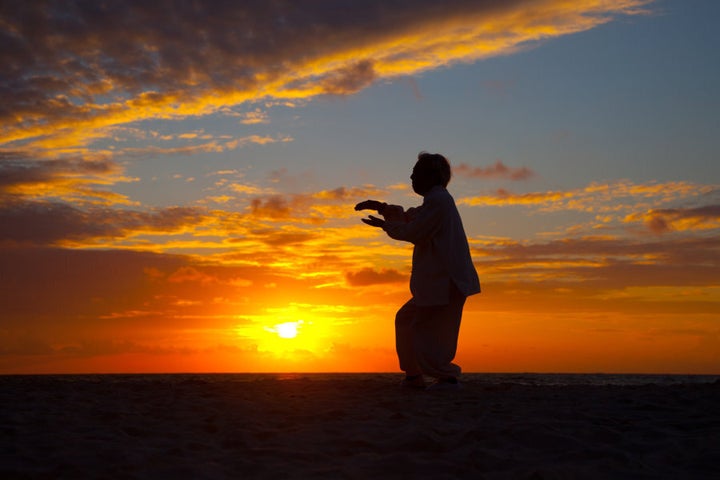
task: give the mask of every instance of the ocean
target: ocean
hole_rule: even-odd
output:
[[[112,383],[117,382],[156,382],[173,384],[180,383],[205,382],[209,383],[222,382],[251,382],[271,380],[351,380],[366,381],[374,379],[394,383],[401,377],[401,373],[316,373],[288,372],[286,373],[177,373],[165,374],[161,373],[145,374],[53,374],[31,375],[0,375],[0,383],[29,383],[40,385],[47,381]],[[463,383],[494,385],[505,384],[544,386],[580,386],[584,385],[601,386],[605,385],[622,386],[633,386],[654,385],[663,386],[720,383],[720,375],[672,374],[643,374],[571,373],[464,373],[461,378]]]

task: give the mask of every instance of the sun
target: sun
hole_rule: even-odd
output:
[[[325,311],[322,306],[307,304],[292,303],[286,306],[270,307],[266,308],[266,312],[261,314],[242,317],[244,323],[235,327],[235,333],[245,341],[254,344],[257,351],[275,358],[290,362],[303,362],[327,356],[331,353],[336,342],[342,338],[336,330],[337,311]]]
[[[292,322],[287,322],[275,325],[273,329],[279,337],[288,339],[295,338],[298,334],[298,329],[302,321],[296,321]]]

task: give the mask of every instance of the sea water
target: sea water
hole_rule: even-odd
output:
[[[43,380],[70,382],[100,382],[104,383],[121,382],[157,382],[175,384],[181,383],[250,382],[272,380],[280,381],[305,379],[318,381],[329,380],[350,380],[354,379],[365,382],[375,380],[379,381],[396,382],[401,373],[299,373],[208,373],[138,374],[69,374],[47,375],[0,375],[0,384],[4,382],[41,384]],[[465,373],[461,378],[464,383],[487,384],[509,384],[542,386],[589,385],[599,386],[606,385],[624,386],[701,384],[720,382],[720,375],[674,374],[639,374],[571,373]]]

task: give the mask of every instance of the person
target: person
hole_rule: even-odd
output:
[[[454,363],[463,308],[467,297],[480,292],[480,282],[472,260],[467,239],[460,216],[453,198],[446,188],[451,178],[451,166],[443,155],[420,152],[410,178],[413,191],[424,198],[421,206],[404,210],[402,206],[391,205],[375,200],[367,200],[356,204],[355,210],[375,210],[382,218],[371,215],[361,220],[370,226],[381,228],[393,239],[410,242],[414,245],[410,283],[411,298],[398,311],[395,318],[396,349],[401,370],[406,374],[400,386],[412,388],[426,388],[424,375],[436,379],[427,389],[434,390],[459,389],[461,368]]]

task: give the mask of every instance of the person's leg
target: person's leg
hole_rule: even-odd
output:
[[[455,379],[461,374],[461,368],[452,362],[456,354],[458,338],[465,298],[456,288],[452,285],[448,305],[425,307],[417,307],[416,320],[414,324],[415,336],[414,348],[417,363],[424,374],[440,379]]]
[[[408,377],[412,377],[423,374],[417,363],[414,346],[415,340],[414,324],[416,319],[417,307],[413,299],[411,299],[398,310],[395,321],[396,347],[400,368]]]

